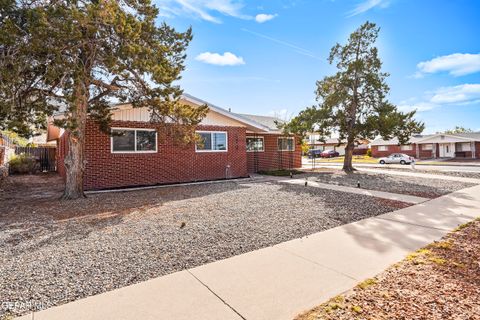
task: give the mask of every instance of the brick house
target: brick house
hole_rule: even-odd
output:
[[[384,157],[394,153],[403,153],[418,159],[443,158],[480,159],[480,132],[474,133],[443,134],[417,135],[411,137],[408,144],[400,145],[397,138],[389,140],[377,139],[371,142],[372,157]]]
[[[318,134],[310,133],[306,135],[305,141],[309,147],[309,149],[322,150],[322,151],[327,150],[334,150],[338,152],[340,156],[345,155],[346,141],[341,141],[337,138],[329,138],[324,141],[319,141],[320,137]],[[353,151],[353,155],[362,155],[366,154],[369,147],[369,140],[360,140],[355,142],[355,147]]]
[[[301,151],[299,138],[283,136],[274,123],[275,118],[240,114],[236,114],[186,94],[182,97],[184,103],[198,106],[207,104],[209,108],[208,114],[197,128],[197,132],[203,139],[203,143],[198,145],[179,146],[165,131],[165,127],[151,122],[147,108],[134,108],[129,104],[115,106],[112,112],[111,130],[118,135],[110,135],[102,132],[93,120],[87,120],[85,156],[87,161],[84,179],[85,190],[92,190],[164,184],[237,178],[246,177],[251,173],[266,170],[301,167]],[[64,158],[67,152],[67,133],[49,124],[48,133],[48,141],[57,140],[57,167],[60,174],[65,176]]]

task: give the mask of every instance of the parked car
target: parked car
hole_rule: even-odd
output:
[[[324,151],[320,149],[312,149],[310,150],[309,150],[307,154],[309,159],[318,158],[320,157],[322,152]]]
[[[322,152],[321,151],[320,157],[324,158],[328,158],[337,157],[339,156],[339,153],[337,151],[333,150],[326,150]]]
[[[401,165],[409,164],[415,161],[416,160],[412,157],[405,154],[396,153],[392,154],[387,157],[383,157],[379,159],[379,163],[382,164],[403,164]]]

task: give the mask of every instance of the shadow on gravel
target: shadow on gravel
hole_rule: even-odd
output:
[[[0,244],[4,243],[13,246],[28,240],[38,247],[52,243],[59,239],[65,239],[72,240],[86,238],[92,231],[108,228],[123,222],[126,217],[133,213],[142,214],[153,208],[158,208],[169,202],[195,198],[241,189],[249,187],[235,182],[227,182],[215,184],[180,186],[124,192],[101,193],[88,195],[86,199],[68,200],[60,200],[64,185],[63,180],[58,174],[40,174],[36,175],[16,175],[10,176],[0,190],[0,230],[3,234],[0,238]]]

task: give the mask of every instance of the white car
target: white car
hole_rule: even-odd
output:
[[[383,157],[379,159],[379,163],[382,164],[403,164],[401,165],[409,164],[416,161],[415,160],[414,158],[405,154],[397,153],[393,153],[395,154],[392,154],[387,157]]]

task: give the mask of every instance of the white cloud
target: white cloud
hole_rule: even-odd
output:
[[[239,57],[234,54],[230,52],[224,52],[223,55],[218,53],[205,52],[200,54],[194,59],[209,64],[217,65],[222,66],[228,66],[241,65],[245,64],[244,58],[240,57]]]
[[[364,0],[358,4],[355,8],[348,13],[348,17],[350,17],[361,14],[372,9],[376,7],[385,8],[389,6],[390,2],[389,0]]]
[[[273,19],[278,15],[276,14],[257,14],[255,17],[255,21],[259,23],[263,23]]]
[[[450,55],[442,56],[435,58],[431,60],[418,63],[417,67],[420,71],[416,73],[417,77],[421,77],[426,73],[449,72],[452,76],[461,76],[473,73],[480,72],[480,53],[476,54],[466,54],[456,53]]]
[[[416,110],[420,112],[429,110],[447,105],[462,105],[476,103],[480,103],[480,84],[464,84],[456,86],[443,87],[431,92],[426,92],[424,101],[416,102],[410,98],[410,100],[401,102],[398,107],[402,111],[407,111]]]
[[[190,15],[214,23],[222,23],[221,19],[214,14],[218,14],[244,19],[252,19],[252,17],[247,15],[242,14],[243,2],[238,0],[157,0],[156,3],[160,10],[160,16],[170,16]]]
[[[461,85],[441,88],[435,91],[434,94],[430,100],[432,103],[439,104],[450,104],[455,103],[457,104],[472,103],[480,101],[480,84],[465,84]]]

